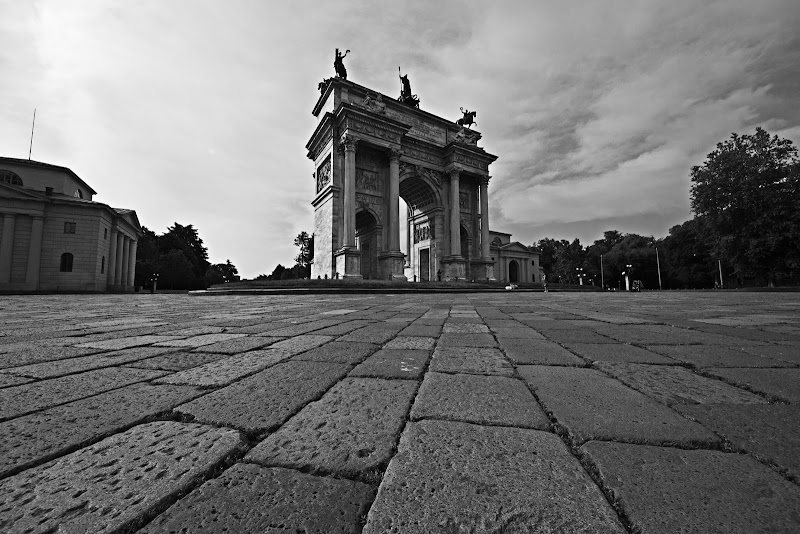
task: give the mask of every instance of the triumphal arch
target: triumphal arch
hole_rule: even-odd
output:
[[[345,73],[319,83],[320,96],[312,112],[319,122],[306,147],[315,166],[316,194],[312,203],[315,209],[313,278],[340,278],[441,280],[494,279],[489,237],[488,204],[489,165],[498,158],[477,145],[482,134],[465,126],[419,109],[419,99],[411,93],[407,77],[402,77],[401,97],[394,99],[347,80]],[[406,224],[408,258],[401,250],[400,225]],[[400,222],[399,197],[408,205],[407,218]],[[471,122],[467,112],[459,123]]]

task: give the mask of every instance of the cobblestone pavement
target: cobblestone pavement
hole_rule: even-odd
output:
[[[0,532],[288,532],[447,533],[510,532],[754,533],[800,532],[800,293],[663,292],[635,294],[506,292],[475,294],[245,296],[127,295],[0,297]]]

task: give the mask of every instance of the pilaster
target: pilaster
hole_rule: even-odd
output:
[[[2,236],[0,239],[0,284],[10,284],[12,257],[15,229],[15,215],[7,213],[4,216]]]
[[[44,219],[42,216],[33,216],[26,277],[26,284],[28,290],[35,291],[38,289],[41,263],[41,255]]]

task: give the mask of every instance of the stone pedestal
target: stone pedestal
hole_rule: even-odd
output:
[[[471,263],[471,271],[473,274],[472,278],[477,281],[483,281],[487,280],[491,281],[495,281],[494,272],[494,263],[490,260],[473,260]]]
[[[462,281],[466,279],[466,261],[460,254],[455,256],[448,256],[442,259],[441,262],[443,269],[443,281]]]
[[[378,257],[379,265],[379,274],[380,278],[385,280],[389,279],[395,281],[408,281],[404,274],[405,256],[401,251],[388,251],[379,253]]]
[[[361,252],[354,248],[345,247],[339,250],[334,253],[336,270],[340,278],[349,278],[362,279],[361,270]]]

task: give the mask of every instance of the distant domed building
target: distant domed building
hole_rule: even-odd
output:
[[[33,292],[84,291],[88,292],[133,291],[137,243],[143,234],[135,210],[114,208],[91,199],[97,193],[69,168],[29,160],[0,157],[0,292]]]

